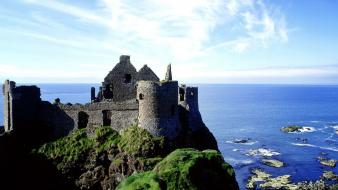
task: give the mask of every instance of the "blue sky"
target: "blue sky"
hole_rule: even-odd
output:
[[[309,84],[338,84],[338,10],[338,2],[331,0],[182,0],[146,0],[142,1],[126,0],[2,0],[0,7],[0,81],[9,78],[18,82],[38,83],[99,83],[118,61],[120,54],[131,55],[131,60],[138,70],[146,63],[163,79],[167,63],[172,63],[174,78],[186,83],[286,83]]]

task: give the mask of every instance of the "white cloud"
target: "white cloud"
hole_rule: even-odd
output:
[[[214,38],[213,33],[215,30],[224,31],[229,31],[235,24],[243,27],[236,27],[238,34],[228,41],[222,41],[226,36],[219,36],[218,44],[233,44],[233,46],[225,46],[236,52],[243,52],[250,48],[259,46],[266,47],[275,41],[286,42],[288,39],[287,25],[283,14],[277,9],[270,8],[262,0],[187,0],[183,1],[175,0],[149,0],[136,2],[131,0],[99,0],[99,6],[94,10],[89,10],[72,5],[56,1],[47,0],[43,1],[33,0],[23,0],[28,3],[41,6],[73,16],[83,21],[104,26],[113,33],[114,38],[114,42],[106,42],[121,47],[129,43],[147,44],[156,49],[160,48],[167,52],[170,57],[175,57],[175,60],[184,61],[197,56],[206,55],[204,51],[208,42]],[[44,21],[42,18],[35,15],[36,19]],[[220,48],[224,46],[215,45]],[[212,47],[208,49],[217,49]]]
[[[182,1],[176,0],[147,0],[143,1],[125,0],[97,0],[92,9],[81,7],[69,2],[54,0],[21,0],[30,6],[38,6],[45,9],[32,9],[30,14],[29,26],[22,29],[16,27],[9,31],[28,37],[59,45],[73,48],[77,51],[81,51],[89,55],[95,52],[101,52],[115,59],[120,54],[130,54],[135,60],[136,68],[148,63],[160,77],[164,73],[163,65],[171,61],[179,67],[188,67],[174,73],[179,77],[191,76],[210,77],[214,76],[225,77],[236,76],[234,77],[251,76],[257,71],[216,71],[204,72],[208,69],[208,64],[222,64],[227,61],[221,60],[216,63],[205,62],[198,65],[194,62],[201,57],[208,61],[208,55],[220,54],[224,51],[242,53],[254,48],[264,48],[276,43],[288,42],[288,33],[287,22],[284,15],[277,7],[273,7],[260,0],[186,0]],[[99,76],[93,72],[80,72],[74,75],[68,72],[64,73],[60,72],[55,76],[70,77],[102,77],[102,71]],[[35,77],[29,73],[15,70],[12,73],[20,73],[14,76]],[[58,18],[55,13],[59,13],[62,17]],[[25,18],[14,22],[26,21]],[[193,72],[185,73],[193,68]],[[47,69],[42,72],[50,73]],[[96,30],[101,34],[94,34]],[[82,29],[88,27],[88,31]]]

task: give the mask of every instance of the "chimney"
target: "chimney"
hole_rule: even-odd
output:
[[[130,56],[128,55],[121,55],[120,58],[120,63],[130,63]]]

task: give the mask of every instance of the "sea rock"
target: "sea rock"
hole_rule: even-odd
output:
[[[273,178],[271,177],[272,175],[260,169],[256,168],[257,169],[254,169],[250,172],[253,174],[248,180],[246,186],[247,189],[256,189],[257,183],[259,187],[259,188],[264,189],[297,189],[297,187],[296,185],[291,183],[291,177],[290,175],[286,175],[280,176]]]
[[[281,161],[272,159],[263,159],[262,162],[267,165],[270,166],[278,168],[285,166],[283,165],[285,164]]]
[[[313,182],[311,181],[305,181],[296,183],[292,183],[291,180],[291,176],[289,175],[285,175],[274,177],[270,174],[258,168],[251,170],[251,172],[253,175],[249,177],[246,186],[247,189],[274,189],[301,190],[337,190],[338,186],[337,184],[327,184],[322,180],[321,179]],[[326,174],[330,177],[332,176],[331,173]]]
[[[281,132],[282,131],[286,133],[296,132],[300,132],[301,131],[299,130],[303,128],[300,126],[295,125],[291,125],[286,127],[281,128]]]
[[[308,143],[308,139],[306,138],[298,138],[300,137],[296,138],[296,140],[306,144]]]
[[[330,180],[338,181],[338,175],[337,175],[332,171],[324,171],[323,175],[322,176],[323,179]]]
[[[252,145],[256,143],[258,142],[256,141],[254,141],[250,138],[244,138],[242,139],[237,139],[229,141],[225,141],[228,143],[239,144],[248,145]]]
[[[318,159],[322,165],[331,167],[335,167],[337,162],[338,162],[337,160],[333,159],[329,159],[322,157],[318,157]]]
[[[275,178],[271,178],[264,183],[259,186],[263,189],[294,189],[294,190],[298,189],[297,185],[293,184],[291,184],[291,176],[289,175],[282,175],[284,176],[279,176]]]
[[[290,126],[280,128],[282,129],[280,130],[286,133],[298,133],[313,132],[317,130],[313,127],[303,126],[294,125],[290,125]]]
[[[277,155],[280,155],[280,153],[275,151],[271,149],[263,148],[260,148],[256,149],[250,149],[246,155],[251,156],[260,156],[269,157]]]

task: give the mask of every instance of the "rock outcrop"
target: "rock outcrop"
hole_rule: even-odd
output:
[[[0,136],[0,155],[0,161],[7,165],[0,165],[0,176],[2,180],[2,189],[10,189],[93,189],[105,190],[118,188],[129,189],[138,184],[164,189],[238,189],[233,168],[229,164],[225,163],[221,154],[216,150],[204,150],[209,147],[218,149],[211,132],[204,139],[200,136],[193,141],[186,144],[182,141],[176,144],[163,137],[152,136],[148,131],[136,126],[132,126],[119,133],[108,127],[97,128],[94,132],[84,129],[77,130],[65,137],[43,144],[36,144],[22,143],[15,133],[6,133]],[[205,146],[198,145],[202,142],[208,142]],[[28,175],[21,175],[23,171],[28,171]],[[193,147],[189,148],[177,149],[179,147]],[[14,183],[21,180],[26,183]],[[202,140],[197,143],[198,138]],[[204,129],[203,133],[208,132]]]

